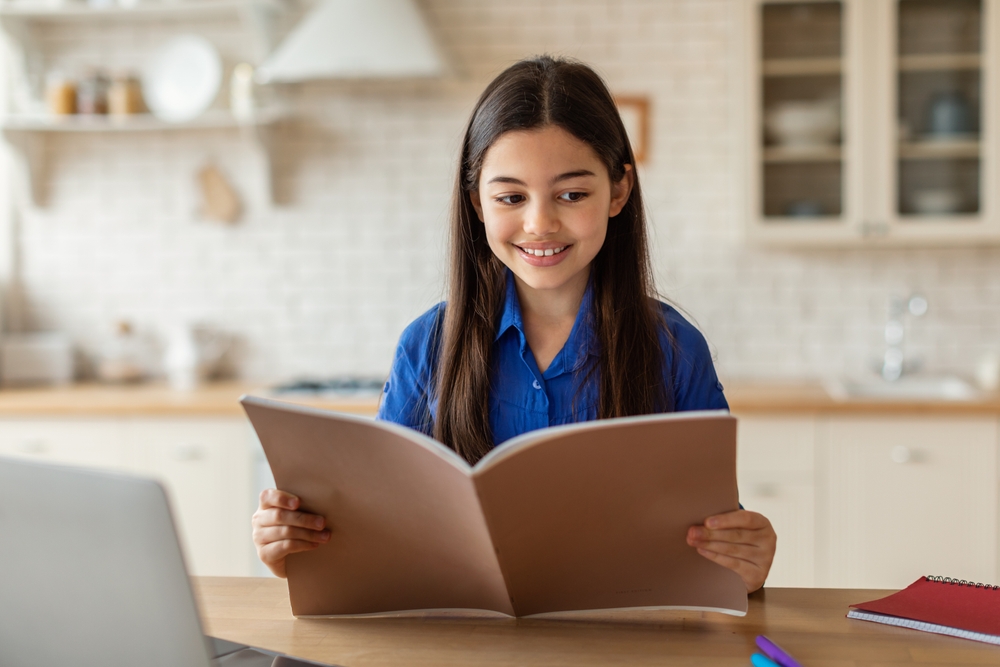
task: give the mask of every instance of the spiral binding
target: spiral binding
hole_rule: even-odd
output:
[[[1000,585],[992,585],[940,576],[927,576],[926,579],[931,582],[972,587],[977,589],[992,590],[1000,590]]]

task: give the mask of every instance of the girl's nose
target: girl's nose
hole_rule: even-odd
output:
[[[524,225],[524,231],[533,235],[540,236],[544,236],[553,233],[558,230],[560,225],[557,211],[551,206],[544,202],[541,202],[529,207],[525,214]]]

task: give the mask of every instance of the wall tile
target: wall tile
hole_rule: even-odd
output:
[[[890,295],[923,291],[932,305],[926,317],[908,322],[907,349],[933,369],[970,373],[979,355],[1000,344],[1000,252],[993,250],[774,251],[745,246],[735,201],[737,156],[731,129],[736,119],[731,94],[736,12],[732,0],[558,0],[554,1],[422,0],[429,21],[462,76],[450,82],[306,84],[289,91],[298,114],[279,129],[274,165],[283,206],[267,207],[256,155],[232,131],[57,137],[50,144],[50,206],[22,211],[22,261],[30,327],[69,330],[85,352],[96,355],[114,320],[126,317],[153,338],[177,321],[201,320],[239,337],[239,371],[248,378],[269,379],[340,373],[385,374],[402,327],[443,297],[449,200],[462,128],[478,94],[493,75],[518,58],[544,52],[570,55],[591,62],[618,92],[646,94],[652,99],[652,156],[640,173],[649,211],[659,288],[705,331],[723,375],[796,377],[865,372],[881,355],[886,303]],[[48,28],[41,36],[54,64],[71,69],[85,62],[138,67],[153,47],[191,26],[178,22],[150,23],[129,31],[66,24]],[[244,219],[233,228],[200,221],[193,173],[211,159],[230,177],[246,203]],[[238,28],[225,20],[200,23],[197,29],[218,44],[228,67],[248,56]]]

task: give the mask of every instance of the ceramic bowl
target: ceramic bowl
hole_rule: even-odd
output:
[[[840,116],[837,104],[827,101],[812,102],[799,101],[778,103],[766,115],[766,128],[769,134],[778,145],[785,148],[815,148],[835,144],[840,133]]]
[[[958,212],[962,208],[963,198],[959,191],[947,188],[931,188],[913,192],[911,201],[913,208],[917,213],[927,215],[943,215]]]

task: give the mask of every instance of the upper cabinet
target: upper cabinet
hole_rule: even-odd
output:
[[[746,101],[745,166],[749,236],[756,241],[787,245],[948,245],[1000,243],[1000,210],[997,203],[997,146],[1000,0],[744,0]]]

